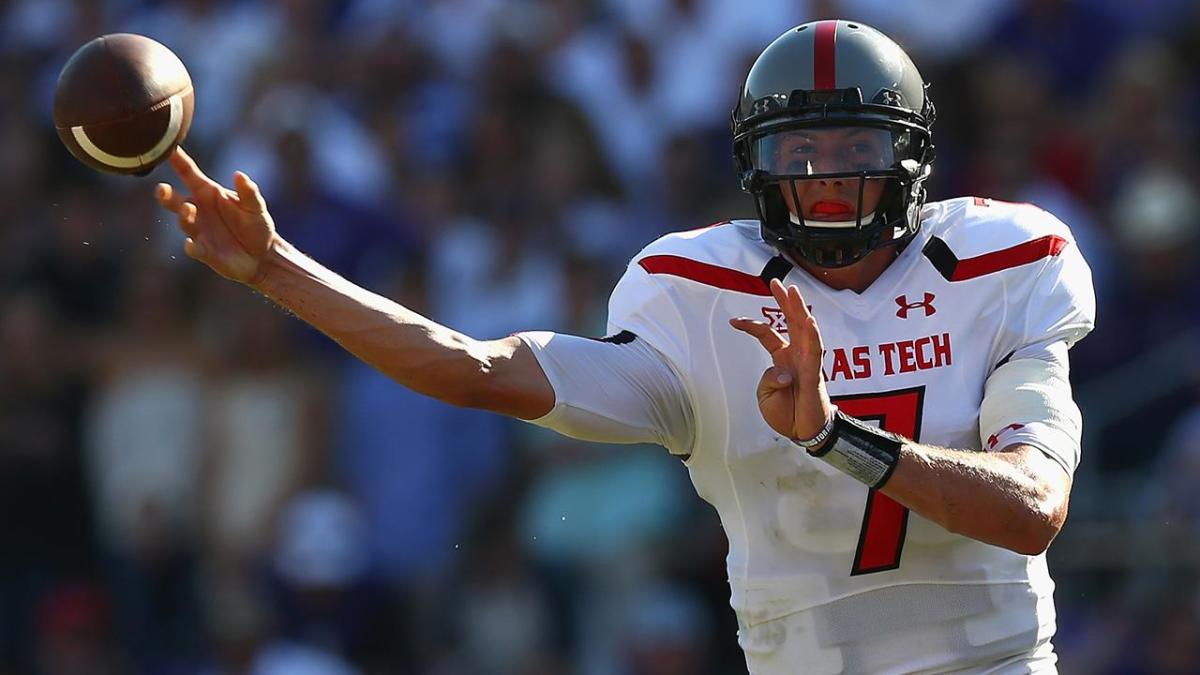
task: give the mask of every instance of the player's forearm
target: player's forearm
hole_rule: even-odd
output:
[[[516,338],[483,342],[449,329],[393,301],[359,287],[326,268],[280,239],[272,250],[264,274],[254,288],[322,332],[363,361],[411,389],[456,405],[481,408],[528,419],[546,413],[553,404],[553,392],[528,348]]]
[[[1029,446],[1017,446],[1006,451],[989,453],[948,449],[912,443],[905,445],[895,470],[882,491],[903,505],[955,533],[1032,556],[1044,551],[1061,527],[1066,515],[1068,482],[1061,480],[1062,469],[1040,451]]]

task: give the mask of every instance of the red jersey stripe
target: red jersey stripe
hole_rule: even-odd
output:
[[[761,296],[771,296],[768,285],[761,277],[748,273],[672,255],[653,255],[639,260],[638,264],[650,274],[665,274],[688,279],[713,287]]]
[[[836,88],[836,53],[835,49],[837,20],[825,20],[817,23],[815,27],[814,50],[814,90],[831,90]]]
[[[1009,248],[958,261],[949,281],[959,281],[971,279],[1037,261],[1045,257],[1056,256],[1067,246],[1068,242],[1065,238],[1055,235],[1048,235]]]

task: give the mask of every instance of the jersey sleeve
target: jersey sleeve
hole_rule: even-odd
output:
[[[667,286],[658,278],[648,273],[634,261],[628,268],[615,287],[610,297],[608,311],[608,333],[612,335],[627,331],[636,335],[662,354],[677,371],[684,372],[688,359],[688,336],[678,303]]]
[[[1082,425],[1081,413],[1073,398],[1065,360],[1066,352],[1065,348],[1054,350],[1060,353],[1061,359],[1026,358],[1009,361],[995,370],[987,380],[980,410],[981,447],[990,452],[1019,444],[1033,446],[1058,463],[1068,474],[1072,474],[1080,461]]]
[[[998,366],[988,378],[980,422],[981,441],[985,449],[997,449],[1020,443],[1038,447],[1071,474],[1079,463],[1082,421],[1079,409],[1073,399],[1069,378],[1068,349],[1094,329],[1096,306],[1090,270],[1075,243],[1069,239],[1058,255],[1048,257],[1035,274],[1008,288],[1010,296],[1008,330],[1003,338]],[[1049,214],[1044,215],[1065,232],[1066,228]]]
[[[518,333],[518,337],[530,347],[555,391],[555,407],[546,415],[531,422],[579,439],[618,443],[656,443],[681,456],[690,456],[695,437],[691,403],[679,367],[682,325],[672,325],[671,320],[679,316],[664,288],[637,266],[632,264],[610,297],[609,338],[597,339],[544,332]]]
[[[1077,245],[1071,240],[1058,255],[1049,257],[1029,283],[1017,285],[1010,312],[1013,320],[1010,327],[1008,348],[1003,355],[1006,360],[1026,358],[1054,358],[1054,349],[1068,349],[1094,329],[1096,314],[1096,303],[1090,270]]]

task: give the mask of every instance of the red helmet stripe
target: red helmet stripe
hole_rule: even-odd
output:
[[[836,88],[836,68],[835,41],[837,24],[836,20],[819,21],[815,27],[814,52],[814,90],[830,90]]]

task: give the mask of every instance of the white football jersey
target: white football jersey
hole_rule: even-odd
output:
[[[919,234],[864,293],[832,289],[791,265],[761,238],[757,221],[737,221],[665,236],[641,251],[615,289],[610,304],[610,330],[631,332],[663,354],[684,381],[695,427],[691,447],[680,448],[698,494],[717,509],[729,540],[728,577],[748,652],[778,638],[754,639],[755,626],[803,612],[812,631],[789,640],[809,640],[806,672],[848,672],[880,668],[881,659],[899,672],[964,668],[1032,649],[1054,633],[1053,589],[1044,555],[1030,557],[953,534],[804,453],[764,423],[754,393],[770,357],[753,338],[730,327],[728,320],[739,315],[764,319],[785,331],[782,315],[767,287],[771,276],[798,285],[818,323],[825,347],[824,369],[829,394],[844,412],[924,443],[960,449],[993,449],[1017,442],[1036,444],[1072,472],[1079,459],[1078,440],[1016,424],[1004,429],[978,429],[985,380],[998,365],[1012,358],[1065,359],[1065,349],[1092,329],[1094,300],[1089,271],[1064,223],[1034,206],[964,198],[926,205]],[[887,656],[869,653],[881,634],[913,636],[902,645],[886,640]]]
[[[992,450],[1023,442],[1040,448],[1071,473],[1079,460],[1079,430],[1068,411],[1052,411],[1054,420],[1001,420],[995,429],[978,428],[986,379],[1001,364],[1014,359],[1041,359],[1066,367],[1066,350],[1092,328],[1095,308],[1089,271],[1066,226],[1037,207],[967,197],[925,206],[920,232],[864,293],[833,290],[792,265],[761,239],[758,222],[737,221],[662,237],[635,257],[611,296],[609,337],[605,342],[548,333],[522,333],[556,391],[556,408],[535,423],[583,438],[621,442],[659,442],[684,459],[698,494],[716,507],[729,540],[728,572],[741,645],[752,673],[1037,672],[1055,660],[1048,638],[1054,633],[1053,589],[1044,555],[1027,556],[951,533],[805,453],[764,423],[754,393],[770,358],[755,339],[729,326],[730,317],[763,317],[783,333],[787,326],[767,287],[770,277],[798,285],[819,325],[826,350],[823,366],[829,394],[844,412],[921,442],[965,450]]]

